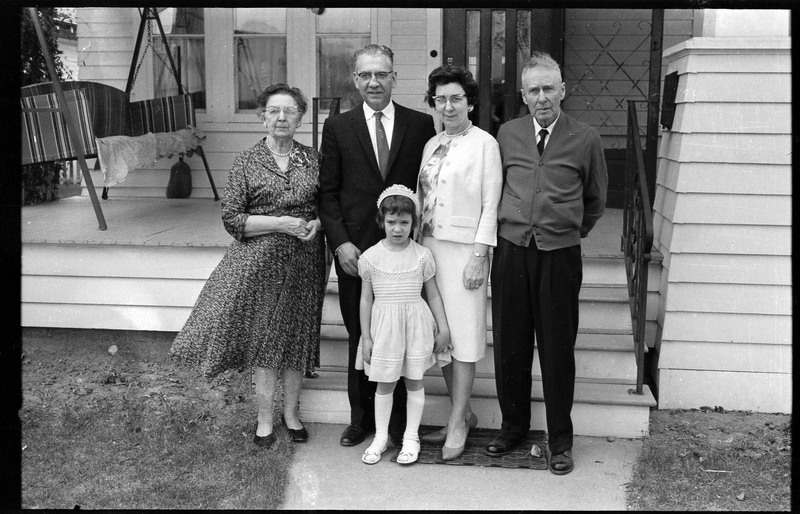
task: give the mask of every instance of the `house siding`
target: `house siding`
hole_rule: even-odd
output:
[[[696,408],[703,405],[720,405],[726,408],[791,413],[792,368],[791,221],[791,75],[789,38],[697,38],[669,48],[664,54],[670,71],[678,71],[679,82],[673,128],[662,135],[654,212],[655,248],[664,255],[660,289],[663,300],[658,317],[662,332],[659,351],[658,382],[660,408]]]
[[[100,82],[124,90],[127,82],[136,34],[136,10],[129,8],[78,8],[76,18],[78,41],[77,46],[81,80]]]

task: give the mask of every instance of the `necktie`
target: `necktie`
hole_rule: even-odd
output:
[[[374,116],[375,118],[375,124],[377,143],[379,167],[383,178],[385,179],[388,172],[388,167],[389,149],[387,137],[381,120],[383,113],[381,112],[376,112]]]
[[[537,144],[537,148],[540,155],[540,157],[543,153],[545,146],[545,141],[548,133],[548,129],[542,128],[539,132],[539,134],[540,138],[538,143]]]

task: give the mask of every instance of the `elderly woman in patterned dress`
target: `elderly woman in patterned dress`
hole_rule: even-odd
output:
[[[316,213],[318,187],[319,155],[316,150],[295,141],[293,137],[307,109],[307,103],[301,90],[277,83],[263,91],[258,99],[258,111],[268,135],[236,157],[229,175],[222,204],[222,217],[225,228],[235,239],[205,285],[189,318],[172,345],[171,354],[210,378],[224,371],[253,369],[258,420],[254,443],[267,449],[275,442],[273,398],[279,376],[283,386],[283,422],[294,442],[305,442],[308,435],[298,416],[298,406],[303,374],[318,358],[324,281],[325,259],[321,224]]]

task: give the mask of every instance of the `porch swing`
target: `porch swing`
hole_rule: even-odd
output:
[[[152,163],[159,158],[196,151],[202,159],[216,202],[219,197],[200,141],[205,137],[197,128],[192,96],[181,84],[180,74],[176,67],[156,7],[140,10],[141,20],[125,91],[100,83],[88,81],[59,82],[52,57],[48,50],[36,8],[28,8],[48,67],[51,81],[21,88],[22,126],[22,164],[76,159],[79,163],[101,230],[107,227],[86,162],[87,158],[98,158],[94,169],[102,169],[104,176],[103,199],[107,198],[108,187],[124,179],[128,171],[142,166],[143,155]],[[156,99],[130,102],[130,93],[148,48],[151,44],[150,20],[157,23],[170,71],[175,79],[180,94]],[[147,47],[139,60],[139,53],[145,28],[148,32]]]

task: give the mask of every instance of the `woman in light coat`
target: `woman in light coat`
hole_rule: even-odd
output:
[[[451,332],[451,350],[448,360],[440,361],[451,402],[451,412],[447,426],[422,438],[430,442],[443,442],[442,458],[447,461],[457,458],[463,453],[469,429],[477,426],[478,420],[471,407],[470,400],[477,362],[485,356],[487,328],[486,323],[487,287],[489,268],[488,252],[496,243],[497,211],[502,189],[502,167],[498,143],[490,134],[472,124],[468,117],[478,100],[479,88],[471,73],[462,67],[449,65],[433,70],[428,78],[427,102],[441,117],[445,130],[429,140],[424,150],[417,188],[422,207],[420,242],[431,250],[437,265],[436,281],[442,297]]]

